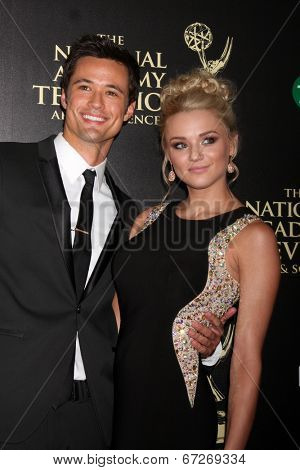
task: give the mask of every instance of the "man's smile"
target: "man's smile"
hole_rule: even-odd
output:
[[[96,122],[105,122],[106,120],[106,118],[102,116],[99,116],[87,114],[82,114],[82,117],[86,120]]]

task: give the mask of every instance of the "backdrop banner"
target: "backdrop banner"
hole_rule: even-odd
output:
[[[0,0],[0,46],[1,50],[0,73],[1,141],[31,142],[40,140],[61,130],[64,116],[59,104],[61,92],[60,85],[64,61],[70,50],[70,44],[84,33],[95,33],[127,47],[136,57],[141,67],[141,80],[136,113],[114,143],[109,156],[109,168],[118,185],[126,192],[146,205],[160,200],[166,191],[161,178],[161,155],[158,130],[161,88],[169,78],[197,66],[209,68],[234,81],[238,90],[236,106],[241,137],[241,145],[236,161],[241,174],[233,187],[235,194],[273,227],[277,237],[281,255],[282,280],[278,297],[264,349],[263,373],[257,415],[248,445],[248,449],[298,449],[300,443],[299,428],[299,332],[300,226],[299,148],[300,85],[299,60],[296,54],[299,29],[299,1],[289,0],[282,2],[250,0],[246,2],[203,0],[172,1],[90,0]]]

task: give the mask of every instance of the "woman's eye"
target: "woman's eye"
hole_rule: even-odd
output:
[[[207,136],[209,137],[205,137],[201,143],[205,145],[212,144],[216,141],[216,138],[212,136]]]
[[[173,146],[175,149],[179,149],[180,150],[186,148],[187,146],[186,144],[181,142],[176,142],[178,143],[174,143]]]

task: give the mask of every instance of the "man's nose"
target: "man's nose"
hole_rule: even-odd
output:
[[[104,106],[104,99],[103,92],[99,91],[94,91],[90,98],[90,102],[94,108],[98,109],[102,109]]]

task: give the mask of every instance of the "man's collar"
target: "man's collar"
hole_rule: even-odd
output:
[[[92,168],[86,161],[67,141],[64,137],[62,133],[59,133],[54,140],[54,143],[57,155],[59,166],[62,167],[68,178],[71,184],[75,182],[82,174],[86,169],[91,169],[96,171],[97,177],[95,181],[95,187],[99,192],[103,181],[104,175],[107,159],[106,159],[98,165]]]

